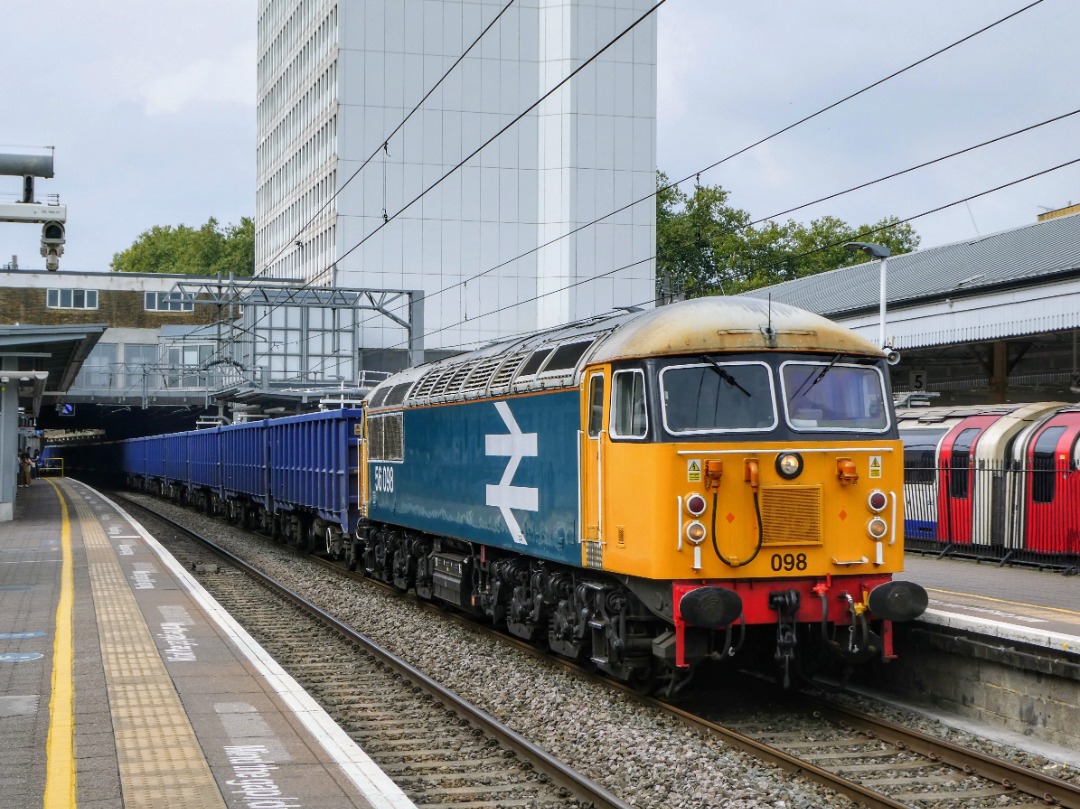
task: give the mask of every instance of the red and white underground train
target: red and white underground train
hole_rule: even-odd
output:
[[[1049,558],[1080,561],[1080,405],[1057,402],[954,407],[911,407],[897,409],[899,433],[905,448],[905,479],[906,537],[916,547],[950,546],[993,557],[1014,557],[1036,562]]]

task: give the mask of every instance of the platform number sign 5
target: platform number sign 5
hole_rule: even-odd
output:
[[[909,374],[909,386],[912,391],[925,391],[927,383],[927,375],[925,369],[919,368],[911,370]]]

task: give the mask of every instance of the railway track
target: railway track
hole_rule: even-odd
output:
[[[608,683],[649,708],[668,713],[700,733],[715,736],[765,762],[818,783],[862,805],[872,807],[1000,807],[1043,806],[1080,807],[1080,786],[865,714],[797,694],[771,710],[757,711],[750,717],[731,717],[730,712],[703,704],[691,712],[681,707],[635,694],[630,689]],[[315,682],[308,688],[333,713],[335,701],[345,703],[358,697],[342,697],[337,693],[351,694],[350,682],[370,682],[370,676],[359,671],[339,671],[330,687]],[[412,755],[403,731],[386,745],[395,752],[383,761],[369,748],[380,746],[376,739],[356,734],[357,741],[393,777]],[[592,802],[594,806],[623,805],[618,802],[607,804],[588,797],[560,779],[567,776],[556,763],[551,772],[539,764],[531,764],[550,781],[538,785],[561,791],[556,798]],[[393,710],[376,723],[395,728],[395,716],[421,717],[432,713],[431,700],[450,705],[450,698],[438,691],[409,713]],[[319,557],[303,557],[307,561],[349,576],[343,567]],[[552,662],[527,644],[502,635],[504,641]],[[370,728],[363,729],[354,721],[341,723],[352,734],[376,733]],[[549,805],[542,803],[517,804],[500,800],[487,804],[458,803],[455,798],[453,806],[494,805]],[[775,687],[768,692],[757,686],[763,705],[775,699]],[[302,639],[300,655],[311,656],[311,638]],[[300,666],[321,670],[324,664],[308,660]],[[271,616],[272,625],[281,630],[281,614]],[[135,504],[171,524],[171,518]],[[557,664],[591,676],[563,660]],[[493,631],[468,622],[475,632]],[[409,719],[397,727],[401,731],[415,720]],[[301,669],[296,679],[308,684]],[[500,737],[496,745],[513,747]],[[408,794],[407,780],[400,781]]]
[[[796,692],[768,711],[756,712],[748,718],[732,718],[729,711],[720,711],[724,718],[714,721],[717,711],[708,707],[688,712],[676,706],[665,705],[690,725],[723,735],[731,744],[760,753],[781,767],[829,784],[862,805],[873,807],[921,807],[941,809],[956,807],[1080,807],[1080,786],[871,715]],[[744,687],[747,694],[762,690],[749,684]],[[776,696],[761,694],[762,703]]]
[[[215,598],[300,683],[421,809],[482,809],[498,807],[629,809],[628,805],[491,716],[457,696],[405,662],[238,557],[159,512],[123,497],[125,506],[168,528],[155,527],[154,534]]]

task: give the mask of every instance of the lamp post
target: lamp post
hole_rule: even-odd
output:
[[[891,255],[891,250],[883,245],[861,242],[849,242],[843,246],[849,250],[860,250],[872,257],[880,260],[880,302],[879,345],[884,352],[889,348],[886,344],[886,311],[887,289],[887,257]]]

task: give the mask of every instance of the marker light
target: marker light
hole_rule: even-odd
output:
[[[685,534],[687,538],[692,544],[697,545],[703,541],[706,535],[706,530],[703,524],[695,520],[686,524],[685,530]]]
[[[689,513],[695,517],[699,516],[705,511],[707,504],[705,498],[699,494],[690,494],[686,500],[686,508]]]
[[[888,530],[888,526],[884,519],[876,517],[870,520],[867,526],[867,529],[870,536],[876,540],[882,539],[886,534]]]
[[[880,513],[887,505],[888,499],[885,493],[879,490],[875,490],[868,496],[868,506],[871,511],[875,513]]]

